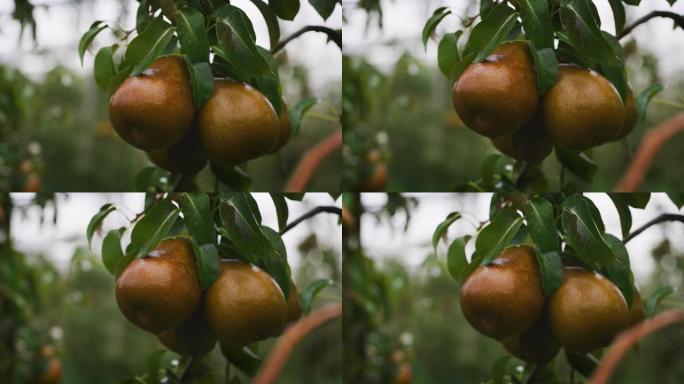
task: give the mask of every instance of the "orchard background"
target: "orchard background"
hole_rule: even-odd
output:
[[[80,38],[95,20],[104,20],[128,29],[136,26],[137,1],[93,0],[2,1],[0,5],[0,80],[0,129],[4,142],[14,144],[0,147],[5,174],[18,173],[0,180],[12,186],[1,188],[19,191],[95,191],[146,190],[145,180],[139,181],[140,171],[151,165],[144,153],[128,146],[114,132],[108,117],[108,94],[99,90],[93,78],[93,61],[98,48],[115,43],[116,39],[111,30],[101,31],[81,64],[78,50]],[[296,103],[313,96],[319,101],[304,117],[301,131],[279,153],[250,162],[245,172],[252,178],[251,191],[279,191],[290,180],[293,170],[306,152],[339,128],[339,105],[341,82],[340,50],[321,33],[307,33],[290,42],[277,56],[284,97],[293,108]],[[307,25],[325,25],[334,29],[341,28],[341,8],[337,6],[325,21],[308,2],[302,2],[300,11],[292,21],[279,21],[283,39]],[[317,169],[308,186],[309,191],[339,191],[338,173],[341,169],[340,151],[334,151]],[[250,0],[238,0],[231,3],[245,11],[254,26],[259,46],[269,47],[269,33],[263,16]],[[207,167],[196,179],[200,190],[213,190],[215,179]],[[39,180],[38,187],[28,188],[25,173],[36,174]],[[15,172],[24,158],[32,161],[29,172]],[[321,65],[322,58],[329,58]]]
[[[350,212],[345,229],[345,343],[345,380],[353,380],[362,377],[370,382],[393,380],[397,383],[439,383],[510,382],[501,375],[523,371],[524,362],[510,356],[498,341],[478,333],[464,318],[459,301],[459,285],[447,270],[447,250],[451,241],[455,242],[465,235],[471,235],[488,222],[492,193],[444,193],[360,194],[360,200],[347,196],[344,205]],[[657,313],[681,309],[684,296],[681,291],[684,248],[684,226],[679,222],[665,222],[648,228],[626,244],[636,283],[645,299],[662,286],[670,286],[675,290],[657,305]],[[632,348],[618,365],[609,382],[622,383],[677,383],[684,377],[681,354],[676,353],[684,344],[684,330],[679,323],[642,338],[637,348]],[[681,213],[681,209],[664,194],[653,194],[645,209],[632,209],[632,232],[663,213]],[[607,233],[621,237],[621,221],[615,206],[607,194],[587,193],[586,197],[593,201],[601,212]],[[578,372],[572,373],[563,351],[549,364],[560,382],[586,382]],[[435,251],[433,234],[449,212],[460,212],[461,218],[448,228]],[[412,381],[399,381],[404,365],[409,365]],[[471,255],[475,247],[472,240],[466,247],[466,254]],[[524,382],[557,382],[553,381],[521,380]],[[362,208],[353,208],[358,200]]]
[[[12,219],[3,226],[0,270],[2,274],[0,303],[4,308],[1,327],[4,336],[8,331],[15,337],[17,352],[0,349],[0,369],[26,378],[43,368],[32,353],[42,345],[53,345],[61,361],[64,383],[117,383],[147,374],[158,374],[157,369],[176,368],[184,369],[177,354],[165,349],[152,334],[144,331],[127,321],[117,305],[114,292],[115,282],[103,264],[100,251],[104,235],[109,229],[129,225],[131,219],[144,210],[145,194],[20,194],[2,195],[4,212],[12,205],[11,215],[2,214],[3,220]],[[316,280],[327,279],[331,280],[312,302],[314,310],[339,301],[341,272],[341,232],[338,215],[320,214],[303,221],[283,236],[294,280],[302,290]],[[340,320],[335,320],[310,331],[290,354],[279,378],[283,383],[298,383],[303,380],[316,383],[339,382],[341,366]],[[190,382],[223,382],[227,362],[217,347],[194,367],[205,376],[200,379],[196,377]],[[291,221],[317,206],[334,206],[338,204],[328,194],[306,194],[301,202],[289,201]],[[112,204],[120,210],[107,216],[92,240],[92,249],[88,244],[85,227],[103,204]],[[268,194],[253,194],[262,214],[263,224],[278,228],[276,210]],[[261,342],[255,351],[262,359],[268,357],[278,337]],[[235,375],[240,372],[235,366],[229,370]],[[158,382],[148,377],[145,382]],[[316,369],[311,369],[312,362],[316,362]],[[243,375],[242,382],[251,381]]]
[[[345,175],[351,184],[359,177],[357,163],[347,154],[360,153],[367,146],[381,150],[389,171],[388,191],[430,191],[463,190],[467,183],[486,177],[481,176],[492,172],[486,168],[487,159],[498,152],[487,138],[477,136],[464,126],[452,106],[451,89],[453,84],[440,71],[438,64],[438,44],[446,34],[462,29],[465,22],[479,22],[480,1],[442,1],[378,0],[346,4],[344,8],[345,30],[344,86],[349,95],[356,95],[353,111],[346,120]],[[626,65],[631,85],[637,94],[657,82],[665,87],[649,104],[646,118],[624,142],[616,142],[593,148],[588,153],[595,165],[595,174],[591,182],[577,181],[579,190],[607,191],[615,188],[646,133],[663,122],[681,113],[684,106],[684,55],[681,43],[684,39],[684,30],[675,27],[672,19],[656,17],[635,28],[620,41],[626,52]],[[681,190],[684,186],[679,160],[684,141],[681,134],[670,138],[655,156],[639,189],[645,191]],[[637,6],[626,5],[637,1],[624,2],[627,26],[656,9],[681,16],[684,12],[684,2],[655,0],[642,2]],[[551,191],[559,191],[560,163],[552,153],[541,165]],[[593,1],[599,11],[602,30],[614,33],[615,24],[608,0]],[[446,6],[451,12],[439,22],[435,31],[427,36],[427,47],[423,46],[423,29],[435,10]],[[465,33],[459,42],[461,46],[467,41]]]

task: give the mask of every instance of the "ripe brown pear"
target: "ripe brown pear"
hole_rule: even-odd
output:
[[[472,272],[461,287],[460,304],[465,318],[475,329],[484,334],[499,340],[511,337],[520,333],[531,327],[539,317],[544,306],[544,298],[542,293],[538,267],[534,251],[532,247],[525,245],[508,248],[489,265],[479,267]]]
[[[288,310],[285,296],[271,276],[256,266],[238,261],[227,261],[222,261],[218,278],[206,291],[204,310],[209,325],[221,343],[237,346],[244,346],[266,338],[278,335],[284,327],[287,318]]]
[[[214,91],[210,99],[198,113],[198,124],[201,141],[209,157],[215,161],[228,166],[239,164],[266,154],[272,151],[278,143],[280,132],[278,116],[270,103],[265,96],[251,86],[226,79],[216,79],[214,83]]]
[[[117,279],[116,284],[116,299],[120,309],[124,315],[130,322],[143,329],[154,333],[158,333],[179,326],[193,314],[198,306],[201,294],[192,246],[188,238],[170,238],[162,242],[146,256],[130,263]]]
[[[524,161],[532,163],[539,163],[551,153],[553,145],[551,139],[543,128],[537,114],[531,121],[521,128],[513,133],[507,135],[492,139],[494,146],[501,152],[506,155],[519,161]]]
[[[364,179],[359,182],[358,187],[359,191],[372,192],[378,192],[386,189],[389,177],[387,166],[382,160],[380,152],[376,150],[370,150],[367,156],[366,164],[371,170],[370,174],[365,177]]]
[[[524,43],[517,42],[500,45],[484,62],[471,64],[463,73],[453,87],[453,104],[459,116],[468,127],[479,134],[492,138],[503,136],[512,133],[521,128],[532,119],[540,101],[540,96],[535,82],[536,77],[532,59],[528,46]]]
[[[276,152],[282,148],[290,140],[292,133],[292,125],[289,116],[288,110],[286,105],[284,101],[281,104],[281,109],[278,118],[278,123],[279,131],[277,143],[271,152]]]
[[[291,279],[290,287],[286,302],[287,302],[287,311],[286,322],[289,323],[294,322],[300,319],[302,315],[302,311],[301,304],[297,287]]]
[[[615,140],[620,140],[630,134],[634,129],[636,125],[638,118],[635,101],[634,95],[631,87],[628,87],[627,93],[624,104],[625,106],[625,121],[624,126],[621,132]]]
[[[194,126],[180,140],[169,147],[147,152],[148,157],[150,161],[159,167],[176,174],[193,175],[197,173],[203,169],[207,162],[207,156],[201,144],[198,130]]]
[[[560,347],[554,338],[550,327],[547,314],[543,312],[539,319],[535,323],[532,327],[520,334],[507,339],[502,342],[504,347],[508,352],[524,361],[540,364],[544,364],[549,362],[555,358],[559,351]]]
[[[632,302],[630,309],[629,318],[629,326],[631,327],[645,319],[645,313],[643,305],[643,301],[640,293],[635,286]]]
[[[180,140],[191,127],[195,113],[189,76],[183,59],[179,56],[167,56],[156,59],[140,76],[127,78],[111,96],[109,108],[109,115],[114,129],[124,141],[140,149],[147,151],[168,147]]]
[[[550,326],[554,336],[560,345],[571,351],[582,352],[587,352],[607,345],[617,333],[625,328],[629,323],[629,312],[626,301],[617,287],[609,280],[597,273],[574,267],[564,268],[564,277],[562,285],[550,298],[547,306]]]
[[[556,84],[544,96],[541,107],[542,123],[555,145],[570,150],[583,151],[595,146],[603,144],[614,139],[622,132],[625,125],[625,109],[618,91],[606,78],[593,71],[572,65],[560,65]]]
[[[187,320],[182,324],[176,328],[163,331],[157,335],[158,340],[167,348],[181,355],[197,357],[206,355],[213,349],[216,343],[216,337],[210,329],[205,318],[204,311],[198,310]]]

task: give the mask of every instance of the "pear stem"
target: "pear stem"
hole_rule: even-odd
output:
[[[673,12],[663,11],[654,11],[638,19],[633,23],[625,27],[621,33],[617,35],[618,41],[630,33],[638,26],[654,18],[659,17],[669,18],[673,20],[680,28],[684,29],[684,16]]]
[[[305,26],[291,35],[287,37],[280,42],[272,49],[272,53],[275,54],[282,50],[287,44],[295,39],[308,32],[316,32],[325,33],[328,37],[331,40],[342,50],[342,35],[340,32],[324,26]]]
[[[663,214],[648,222],[633,232],[628,235],[623,241],[625,244],[635,237],[644,232],[645,230],[654,225],[665,222],[674,221],[684,223],[684,215],[674,214]]]
[[[302,222],[320,213],[332,213],[336,214],[341,217],[342,212],[341,208],[333,206],[318,206],[304,214],[298,218],[286,225],[280,232],[281,235],[284,234],[297,225]]]

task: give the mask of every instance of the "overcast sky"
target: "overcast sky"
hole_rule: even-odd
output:
[[[355,8],[355,1],[345,2],[345,16],[348,22],[344,27],[344,49],[347,54],[364,56],[374,63],[386,69],[392,67],[402,53],[407,50],[420,59],[436,67],[437,43],[433,41],[428,46],[426,53],[421,43],[421,33],[425,22],[436,8],[449,5],[453,14],[445,18],[437,29],[437,36],[441,37],[446,32],[451,32],[461,28],[459,17],[465,14],[468,2],[460,0],[381,0],[384,14],[384,30],[373,27],[366,30],[366,13]],[[643,53],[652,52],[659,60],[664,78],[671,80],[680,79],[684,70],[684,33],[682,29],[672,30],[673,22],[669,19],[656,18],[645,24],[638,27],[632,35],[636,38],[639,46]],[[639,7],[627,6],[627,17],[628,23],[654,10],[669,10],[680,14],[684,13],[684,2],[680,1],[671,7],[666,0],[644,0]],[[614,23],[608,0],[593,0],[600,12],[603,30],[614,32]],[[467,14],[475,15],[476,11]]]
[[[86,229],[90,220],[103,204],[112,203],[124,213],[116,212],[110,213],[103,224],[103,234],[94,236],[93,249],[95,254],[101,256],[100,252],[102,239],[108,230],[129,225],[128,220],[144,209],[144,195],[139,193],[109,194],[83,193],[57,194],[57,200],[59,209],[57,226],[52,224],[52,209],[46,210],[46,223],[40,224],[40,210],[35,207],[28,210],[26,217],[17,213],[12,216],[12,234],[17,250],[31,254],[45,254],[61,271],[65,271],[77,247],[87,247]],[[322,213],[302,223],[288,232],[283,237],[288,253],[288,258],[294,271],[302,260],[297,248],[299,243],[313,232],[317,235],[319,243],[328,248],[341,250],[342,234],[337,215]],[[340,206],[339,200],[335,203],[327,193],[307,193],[302,203],[288,201],[290,220],[296,218],[313,207],[319,205],[331,205]],[[261,209],[263,224],[277,229],[277,218],[274,207],[269,195],[264,193],[253,194]],[[34,194],[26,193],[13,193],[12,197],[15,205],[27,205]]]
[[[31,0],[35,4],[52,4],[48,7],[36,7],[34,14],[38,27],[38,47],[33,44],[29,31],[25,31],[24,39],[19,41],[20,24],[10,18],[14,7],[14,1],[2,0],[0,4],[0,62],[17,66],[33,77],[37,77],[58,63],[91,76],[94,56],[98,48],[116,42],[111,34],[104,31],[96,38],[94,45],[95,49],[85,56],[83,68],[79,61],[77,47],[81,36],[95,20],[112,21],[113,17],[119,14],[122,1],[116,0],[82,0],[81,4],[68,0]],[[327,37],[323,34],[311,32],[288,44],[286,49],[291,60],[308,68],[314,90],[322,91],[321,87],[332,82],[341,83],[341,54],[339,48],[333,43],[326,44]],[[341,28],[342,18],[341,8],[338,6],[328,20],[324,21],[307,2],[303,0],[300,12],[293,22],[281,21],[281,36],[285,37],[306,25],[325,25],[335,29]],[[250,0],[232,0],[232,4],[244,10],[252,20],[257,36],[257,44],[268,48],[268,31],[262,16]],[[127,19],[123,23],[124,28],[129,29],[135,27],[135,12],[137,3],[133,0],[127,0],[130,12]],[[38,51],[47,51],[46,55],[36,56]]]
[[[408,194],[419,199],[419,205],[413,210],[410,225],[407,232],[403,232],[404,215],[400,213],[394,220],[394,229],[383,220],[379,223],[370,215],[365,215],[362,219],[362,241],[367,254],[375,258],[400,257],[405,264],[416,268],[432,250],[431,243],[432,235],[437,225],[446,218],[447,214],[453,211],[460,211],[466,220],[458,220],[449,230],[449,240],[468,234],[475,234],[475,226],[488,219],[491,194],[486,193],[472,194],[442,194]],[[680,223],[667,223],[652,227],[626,244],[637,282],[643,285],[654,268],[654,260],[650,251],[667,236],[672,242],[672,249],[684,253],[684,241],[676,241],[684,238],[684,226]],[[676,207],[665,194],[654,194],[645,210],[631,209],[633,220],[633,230],[664,212],[672,213],[678,211]],[[608,233],[622,238],[618,213],[607,194],[597,193],[584,194],[595,202],[602,215]],[[380,208],[386,199],[385,194],[363,194],[363,202],[367,209]],[[447,252],[443,241],[439,251],[443,261]],[[474,250],[470,242],[467,251],[469,258]]]

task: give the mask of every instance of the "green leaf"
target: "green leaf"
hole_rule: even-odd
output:
[[[449,246],[447,254],[447,269],[452,278],[457,282],[461,283],[466,279],[471,271],[469,267],[470,266],[467,260],[465,251],[466,241],[466,237],[462,237],[454,240]],[[473,270],[476,265],[473,264]]]
[[[441,71],[446,77],[453,81],[453,77],[454,69],[460,60],[460,55],[458,49],[458,41],[463,32],[462,30],[456,31],[458,32],[445,34],[439,44],[438,49],[438,64]]]
[[[272,199],[275,207],[278,221],[278,226],[280,232],[286,227],[288,220],[289,212],[287,203],[283,194],[279,193],[269,193]]]
[[[535,64],[536,80],[537,87],[539,90],[540,94],[544,94],[550,90],[556,82],[558,73],[558,64],[555,52],[552,48],[545,48],[537,49],[533,46],[530,46],[531,55]]]
[[[158,40],[154,41],[150,47],[148,52],[142,58],[138,63],[133,66],[131,73],[132,76],[137,76],[143,73],[144,70],[151,65],[153,61],[163,53],[173,38],[173,29],[169,28],[164,31]]]
[[[475,243],[476,251],[482,259],[480,265],[486,265],[492,262],[510,243],[522,225],[523,220],[513,208],[503,208],[494,218],[489,225],[482,229],[478,235]]]
[[[220,267],[220,258],[216,244],[212,243],[198,244],[197,239],[193,237],[191,242],[195,256],[195,262],[197,267],[200,286],[204,290],[210,287],[215,282],[219,275]]]
[[[626,19],[625,10],[624,5],[621,0],[609,0],[609,3],[612,9],[614,20],[616,32],[617,35],[621,34],[624,30]]]
[[[164,21],[161,17],[157,17],[147,25],[144,31],[133,39],[126,49],[120,68],[132,67],[136,67],[148,57],[151,50],[156,46],[156,49],[159,50],[160,37],[169,31],[173,31],[171,25]],[[172,35],[166,38],[164,40],[169,40]]]
[[[432,245],[435,252],[438,244],[440,240],[446,233],[449,227],[457,220],[461,218],[461,214],[458,212],[452,212],[447,215],[446,219],[439,224],[438,225],[435,230],[432,237]]]
[[[318,99],[314,97],[307,97],[299,102],[294,108],[289,109],[288,113],[290,121],[293,131],[293,135],[297,135],[301,128],[301,124],[304,114],[315,105],[318,101]]]
[[[209,58],[209,40],[206,32],[204,16],[197,10],[191,7],[184,7],[179,10],[175,17],[176,28],[182,52],[188,57],[192,63],[208,62]]]
[[[124,255],[121,246],[121,236],[125,231],[125,227],[122,228],[110,230],[103,240],[102,249],[102,260],[105,267],[110,273],[115,274],[115,268],[117,263]]]
[[[188,57],[184,55],[186,66],[190,75],[193,100],[196,109],[198,110],[203,107],[206,102],[210,99],[213,93],[214,81],[214,77],[210,66],[208,62],[191,63]]]
[[[560,254],[558,251],[541,252],[535,247],[535,254],[539,268],[540,279],[544,296],[548,298],[560,287],[563,281],[563,266]]]
[[[213,216],[208,195],[203,193],[182,193],[179,198],[180,207],[186,228],[198,245],[211,244],[217,244],[217,239],[216,232],[214,227]]]
[[[135,225],[132,230],[131,237],[131,242],[127,249],[127,253],[132,252],[134,260],[145,256],[159,244],[163,240],[178,218],[179,212],[178,208],[172,204],[170,200],[164,199],[156,202]]]
[[[99,50],[95,57],[94,64],[94,76],[96,83],[102,90],[106,92],[108,88],[108,84],[115,75],[115,70],[113,58],[113,50],[117,48],[117,44],[109,47],[104,47]]]
[[[636,99],[636,106],[639,122],[643,122],[645,120],[648,106],[651,100],[659,93],[664,89],[663,85],[658,83],[650,86],[645,90],[638,95]]]
[[[470,54],[474,54],[474,61],[479,62],[483,60],[493,52],[507,36],[517,22],[517,14],[510,8],[505,3],[501,3],[493,10],[478,24],[473,28],[463,53],[464,58]]]
[[[232,65],[248,74],[256,76],[265,75],[271,73],[270,67],[265,59],[259,52],[255,43],[255,35],[253,27],[250,20],[246,14],[240,9],[231,5],[227,4],[216,10],[216,32],[223,51],[215,54],[222,54],[221,58],[225,60]]]
[[[651,193],[647,193],[625,193],[621,194],[622,199],[631,207],[638,209],[643,209],[647,206],[649,202],[651,197]]]
[[[578,52],[592,60],[601,61],[611,60],[615,58],[612,48],[604,38],[599,25],[600,19],[596,18],[594,4],[584,0],[569,0],[561,3],[560,14],[561,23],[567,36],[573,44],[573,46]]]
[[[315,296],[325,288],[333,285],[336,283],[331,279],[319,279],[309,284],[300,294],[300,303],[302,308],[302,312],[306,314],[310,313]]]
[[[566,360],[572,368],[578,372],[585,377],[588,378],[590,377],[597,367],[597,359],[590,357],[592,355],[588,354],[571,352],[565,349]]]
[[[504,384],[504,377],[506,374],[506,369],[510,360],[511,360],[511,355],[507,355],[496,359],[492,367],[492,374],[493,384]]]
[[[102,21],[98,20],[93,23],[90,27],[88,31],[83,34],[80,40],[78,49],[81,65],[83,65],[83,59],[85,52],[88,48],[90,44],[94,39],[100,32],[109,26]]]
[[[569,171],[581,179],[586,182],[591,182],[597,170],[597,165],[585,154],[572,152],[556,146],[555,150],[556,156],[560,163]]]
[[[334,10],[339,0],[309,0],[309,2],[324,20],[328,19]]]
[[[615,256],[615,260],[606,266],[605,271],[607,277],[618,287],[625,299],[629,307],[631,306],[634,294],[634,278],[630,266],[629,256],[626,248],[624,244],[621,240],[610,234],[605,234],[605,239]]]
[[[263,266],[266,259],[274,256],[276,251],[271,243],[265,236],[259,223],[245,194],[239,193],[233,193],[229,194],[221,194],[219,212],[222,224],[218,231],[232,242],[239,253],[245,257],[250,262]]]
[[[276,16],[265,2],[261,0],[250,0],[258,9],[261,13],[266,23],[269,33],[270,48],[276,47],[280,39],[280,29],[278,21]]]
[[[288,297],[290,288],[291,274],[290,268],[287,262],[287,251],[281,235],[276,231],[271,228],[266,226],[262,226],[261,229],[264,235],[269,241],[276,252],[270,257],[266,258],[263,263],[263,267],[269,275],[271,275],[278,284],[286,297]]]
[[[553,50],[554,46],[554,40],[553,27],[549,11],[548,0],[523,0],[518,2],[518,7],[522,21],[523,26],[525,30],[525,37],[533,43],[537,47],[541,49],[546,48]]]
[[[451,14],[451,10],[447,7],[440,7],[435,10],[428,20],[427,20],[422,32],[422,41],[425,49],[427,47],[427,42],[432,34],[435,30],[438,25],[447,15]]]
[[[621,229],[622,237],[624,238],[628,236],[632,225],[632,219],[631,212],[629,208],[629,205],[625,199],[624,194],[618,193],[608,193],[609,196],[613,202],[618,212],[620,219],[621,225]]]
[[[565,242],[575,250],[578,258],[589,266],[596,267],[598,263],[609,263],[614,261],[615,257],[604,237],[604,226],[599,213],[593,202],[587,198],[579,194],[575,194],[567,198],[562,205],[561,222],[565,236]]]
[[[299,11],[300,7],[300,0],[269,0],[269,5],[272,11],[280,18],[285,20],[292,21],[295,17]]]
[[[149,0],[142,0],[139,5],[136,14],[136,30],[139,35],[148,24],[151,20],[151,16],[149,12]]]
[[[644,310],[647,317],[651,317],[655,315],[657,306],[663,299],[675,291],[671,286],[665,286],[657,289],[645,300],[644,305]]]
[[[668,196],[678,209],[681,209],[684,205],[684,193],[675,193],[669,192],[671,193],[667,193]]]
[[[112,204],[109,203],[102,206],[98,212],[92,217],[87,227],[86,233],[89,247],[91,246],[91,241],[95,231],[99,228],[102,222],[106,217],[110,213],[116,210],[116,207]]]
[[[560,239],[556,230],[553,207],[549,201],[541,197],[530,197],[523,208],[524,216],[527,222],[527,227],[531,237],[539,249],[542,253],[554,251],[559,252],[561,251]]]

